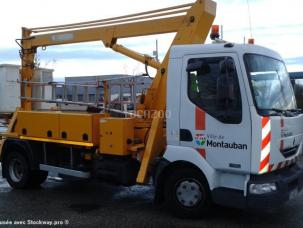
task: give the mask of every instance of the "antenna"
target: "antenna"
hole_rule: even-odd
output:
[[[247,4],[248,14],[249,25],[250,33],[250,39],[248,40],[251,45],[252,43],[253,45],[254,41],[252,33],[252,26],[251,13],[249,1],[250,0],[246,0]]]
[[[156,60],[159,62],[159,56],[158,43],[158,39],[156,39],[156,50],[153,51],[153,55],[154,55]]]

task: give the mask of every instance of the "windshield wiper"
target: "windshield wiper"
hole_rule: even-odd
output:
[[[294,112],[298,112],[302,113],[302,109],[297,108],[295,109],[288,109],[285,111]]]
[[[292,109],[284,109],[286,110],[281,109],[277,109],[273,108],[272,110],[280,113],[285,116],[294,116],[300,114],[298,113],[302,113],[302,110],[300,109],[294,109],[296,108]]]
[[[302,110],[300,109],[288,109],[282,110],[284,109],[279,109],[273,108],[272,110],[276,112],[281,113],[281,115],[288,116],[294,116],[298,114],[298,113],[302,113]]]
[[[286,110],[274,108],[270,109],[268,110],[270,110],[281,113],[284,113]]]
[[[284,110],[278,109],[272,108],[274,109],[258,109],[261,111],[265,114],[272,116],[276,116],[276,115],[280,116],[284,114]]]
[[[273,108],[271,109],[259,109],[262,113],[272,116],[283,116],[281,115],[286,116],[290,116],[295,115],[299,113],[303,113],[301,109],[283,109]]]

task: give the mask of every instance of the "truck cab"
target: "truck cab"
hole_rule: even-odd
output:
[[[204,180],[208,185],[213,201],[219,204],[237,207],[260,207],[271,206],[294,197],[302,189],[302,169],[296,165],[302,146],[302,140],[303,126],[296,123],[302,123],[303,115],[297,107],[293,91],[285,65],[281,57],[276,52],[260,46],[254,45],[225,43],[221,44],[195,45],[174,46],[171,50],[168,76],[167,97],[167,110],[170,114],[167,120],[167,148],[163,156],[167,165],[182,161],[186,164],[191,164],[201,172]],[[176,181],[177,201],[184,207],[193,205],[197,197],[203,195],[198,189],[200,184],[195,182],[195,178],[191,177]],[[181,190],[185,189],[196,189],[189,194]]]

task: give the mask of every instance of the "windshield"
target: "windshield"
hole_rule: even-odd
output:
[[[295,98],[288,74],[285,66],[283,62],[272,58],[255,54],[245,54],[244,57],[249,78],[251,82],[254,97],[257,107],[259,111],[279,111],[292,110],[297,108]]]

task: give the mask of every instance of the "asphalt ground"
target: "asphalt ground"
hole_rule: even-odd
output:
[[[113,186],[95,181],[80,180],[76,180],[64,182],[59,180],[49,178],[40,188],[29,190],[12,190],[4,179],[0,179],[0,227],[23,227],[27,226],[36,227],[43,222],[47,222],[58,227],[149,227],[162,228],[177,227],[187,227],[191,228],[200,227],[290,227],[303,227],[303,194],[294,200],[283,205],[278,208],[255,211],[240,210],[215,206],[212,210],[210,214],[207,218],[196,220],[179,219],[167,212],[163,206],[158,206],[153,203],[153,188],[146,186],[141,186],[125,187]],[[12,223],[19,223],[22,225],[6,225]]]

